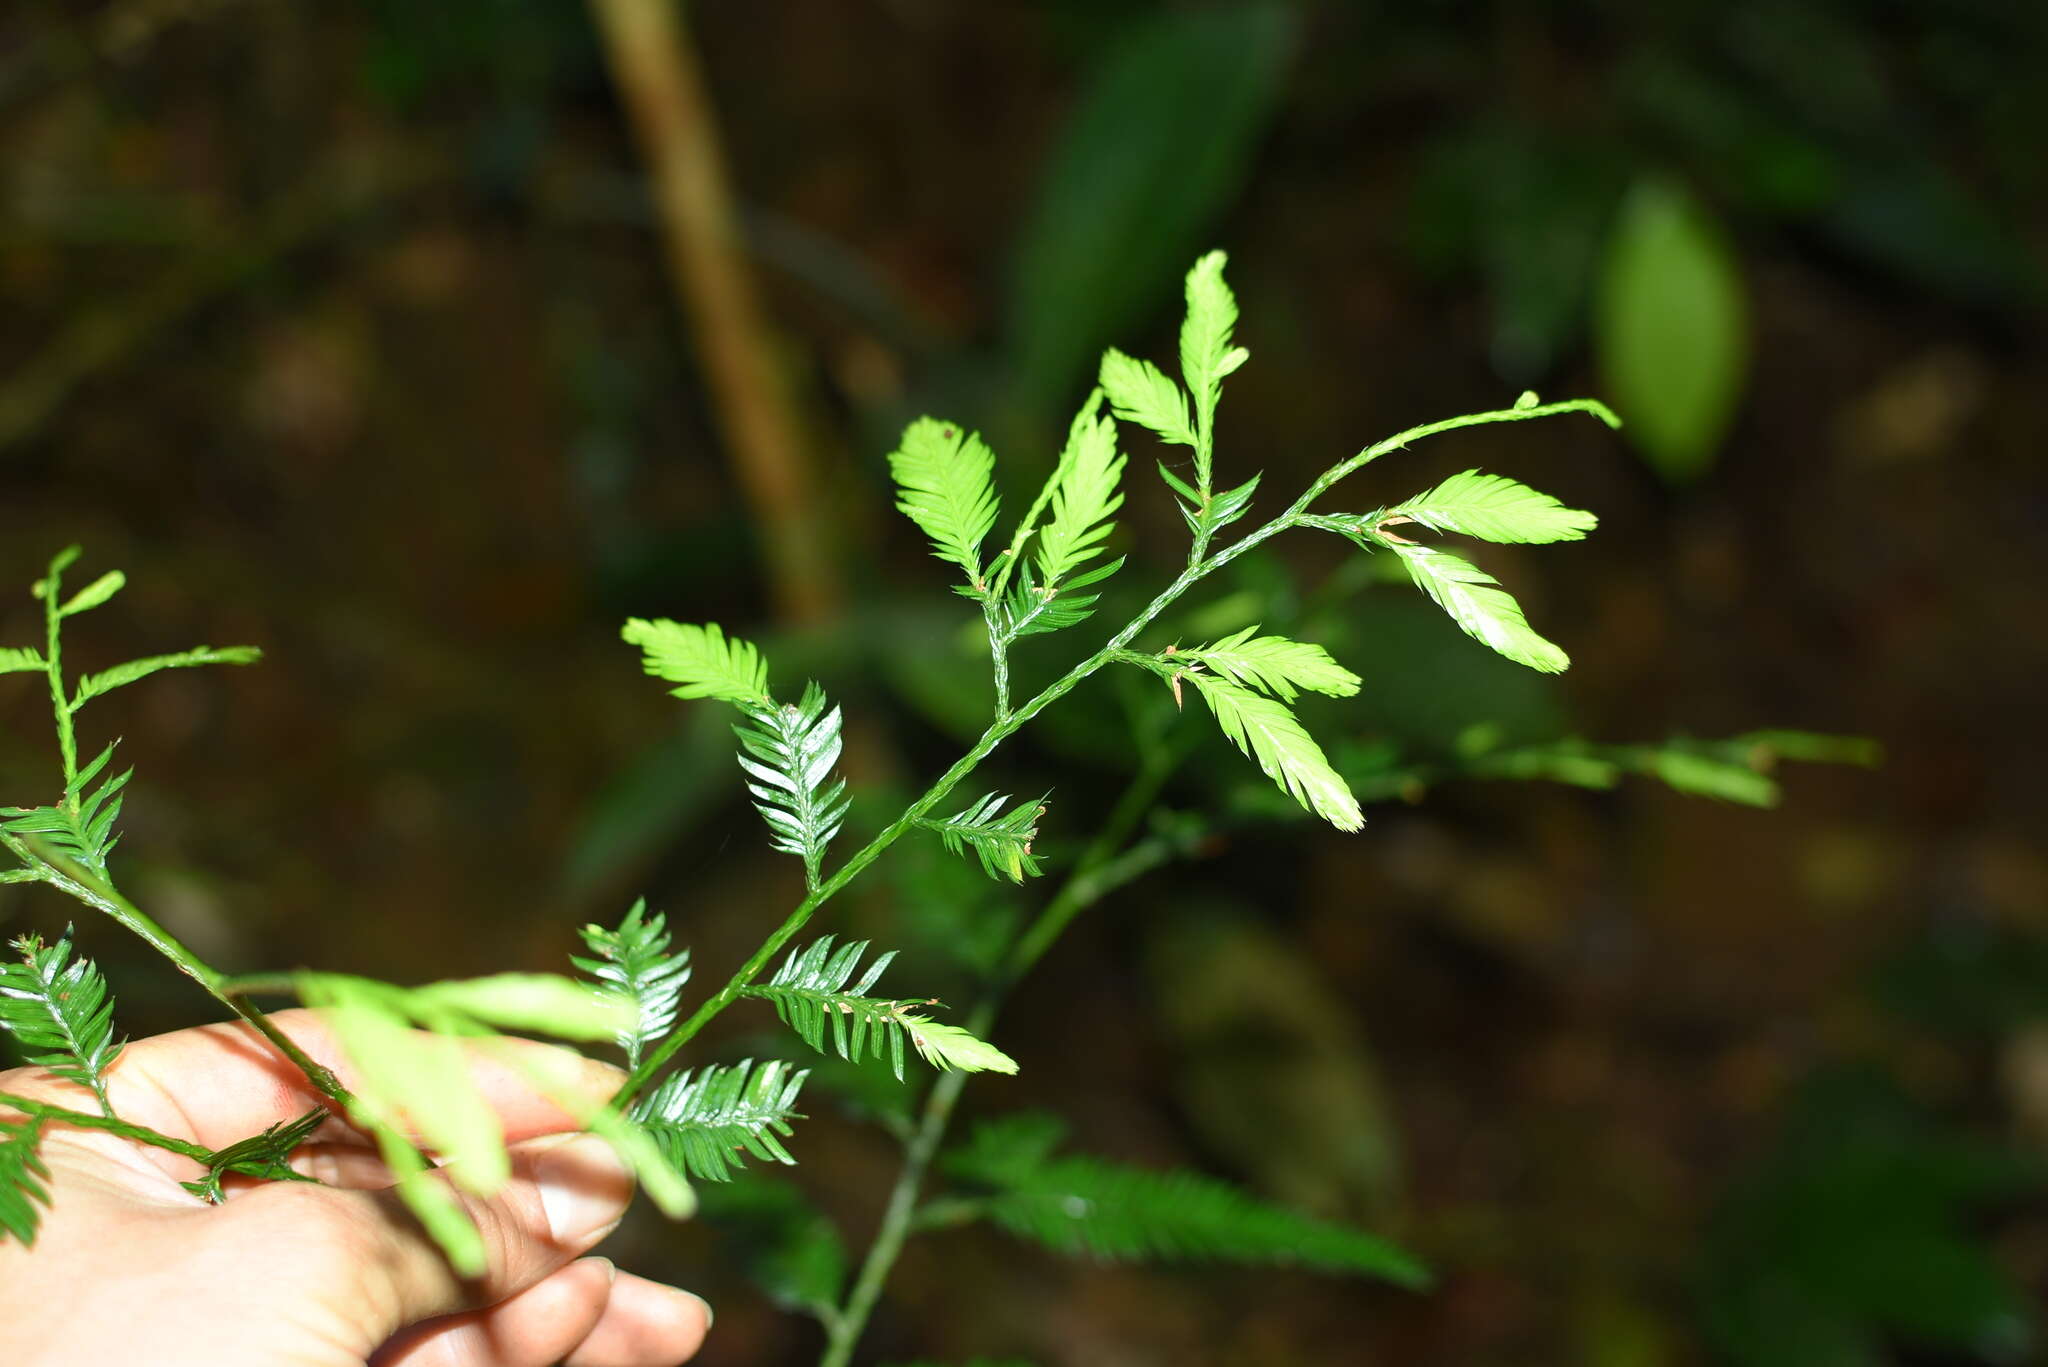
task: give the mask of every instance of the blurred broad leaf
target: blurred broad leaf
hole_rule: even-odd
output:
[[[1247,172],[1252,144],[1275,110],[1294,27],[1290,11],[1279,4],[1166,10],[1136,25],[1107,54],[1087,81],[1049,162],[1031,215],[1016,246],[1009,309],[1010,344],[1020,383],[1028,401],[1041,406],[1058,396],[1083,366],[1176,283],[1213,220],[1237,192]]]
[[[1737,411],[1748,362],[1747,306],[1737,264],[1718,231],[1687,192],[1666,181],[1643,181],[1626,195],[1603,265],[1595,318],[1595,338],[1607,396],[1626,421],[1625,431],[1660,475],[1677,484],[1694,479],[1710,465]]]

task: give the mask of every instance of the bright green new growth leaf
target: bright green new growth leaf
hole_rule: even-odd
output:
[[[812,1048],[825,1053],[828,1023],[832,1050],[852,1062],[886,1053],[898,1079],[904,1075],[905,1040],[929,1063],[941,1070],[1016,1072],[1015,1062],[965,1030],[933,1022],[915,1011],[934,1002],[876,998],[867,996],[895,955],[891,950],[871,962],[859,981],[848,987],[869,944],[858,940],[834,949],[834,937],[828,934],[789,955],[769,983],[744,988],[741,994],[770,1001],[780,1018]]]
[[[566,977],[550,974],[508,972],[475,978],[433,983],[406,991],[404,1011],[429,1028],[454,1033],[470,1033],[479,1027],[542,1033],[564,1039],[587,1040],[610,1039],[633,1027],[637,1019],[635,1004]]]
[[[675,1072],[633,1106],[630,1114],[671,1164],[705,1181],[729,1181],[732,1167],[744,1167],[743,1153],[787,1165],[796,1161],[780,1141],[792,1133],[791,1119],[803,1118],[793,1109],[808,1072],[792,1070],[782,1060],[768,1060],[756,1067],[752,1059],[733,1066]]]
[[[11,943],[20,961],[0,965],[0,1027],[13,1035],[30,1062],[60,1078],[90,1088],[104,1113],[112,1115],[103,1078],[124,1047],[114,1036],[112,1026],[113,1003],[102,975],[91,959],[72,957],[72,945],[69,930],[55,943],[47,946],[35,935],[23,935]]]
[[[39,652],[31,648],[13,647],[0,647],[0,675],[19,672],[42,671],[47,668],[47,663]]]
[[[1557,499],[1505,477],[1468,470],[1447,479],[1429,491],[1388,510],[1378,520],[1382,527],[1406,520],[1440,531],[1461,533],[1493,542],[1539,544],[1581,539],[1598,524],[1595,514],[1565,507]]]
[[[679,996],[691,973],[688,949],[670,953],[670,939],[662,913],[646,916],[644,898],[635,902],[615,932],[590,924],[579,932],[592,957],[571,956],[572,964],[633,1005],[636,1015],[633,1024],[614,1036],[632,1068],[638,1066],[647,1048],[667,1035],[675,1023]]]
[[[1196,466],[1198,487],[1205,496],[1210,488],[1214,414],[1223,380],[1249,357],[1244,348],[1231,346],[1231,335],[1239,317],[1236,301],[1222,274],[1227,255],[1221,251],[1212,251],[1198,261],[1186,279],[1187,312],[1180,338],[1180,357],[1184,380],[1193,400],[1196,423]]]
[[[892,477],[899,489],[898,510],[910,518],[931,538],[934,555],[962,567],[977,594],[984,588],[979,546],[994,525],[999,505],[992,483],[994,455],[977,434],[967,433],[957,425],[925,416],[907,426],[897,450],[888,457]]]
[[[108,859],[118,840],[113,829],[122,807],[122,791],[131,776],[132,769],[108,778],[88,795],[85,790],[106,767],[115,747],[112,743],[78,773],[57,805],[32,809],[0,808],[0,831],[41,841],[57,854],[80,865],[92,875],[105,878]]]
[[[1386,544],[1400,557],[1412,580],[1438,604],[1464,632],[1511,660],[1545,673],[1561,672],[1570,665],[1566,652],[1531,629],[1518,604],[1492,577],[1464,558],[1438,548],[1417,543],[1390,540]]]
[[[1304,806],[1346,832],[1360,829],[1364,821],[1358,802],[1319,747],[1284,704],[1215,674],[1191,673],[1185,676],[1208,704],[1225,736],[1259,764],[1261,770]]]
[[[774,706],[769,694],[766,663],[752,644],[736,638],[727,639],[717,624],[681,624],[668,619],[629,619],[621,629],[622,640],[642,648],[645,673],[679,685],[672,693],[685,700],[708,698],[757,707]]]
[[[1097,416],[1103,395],[1100,389],[1093,392],[1071,426],[1067,447],[1059,463],[1062,474],[1052,496],[1052,519],[1040,534],[1037,556],[1042,593],[1051,591],[1088,560],[1102,553],[1102,544],[1115,525],[1109,520],[1124,501],[1117,487],[1126,460],[1117,453],[1115,420]]]
[[[1105,351],[1099,370],[1099,385],[1107,396],[1116,417],[1143,426],[1168,443],[1196,446],[1198,440],[1191,422],[1187,397],[1177,383],[1148,361],[1129,356],[1113,347]]]
[[[956,1177],[991,1190],[987,1211],[1006,1231],[1069,1255],[1088,1255],[1104,1261],[1174,1259],[1304,1267],[1328,1273],[1376,1277],[1414,1288],[1427,1284],[1427,1273],[1414,1259],[1384,1239],[1259,1201],[1224,1183],[1188,1172],[1155,1172],[1086,1157],[1052,1157],[1060,1136],[1058,1122],[1028,1115],[981,1125],[965,1147],[948,1157],[945,1168]]]
[[[59,608],[59,615],[67,617],[90,610],[105,603],[125,586],[125,575],[119,570],[106,573],[76,593]]]
[[[815,888],[825,848],[840,828],[849,805],[844,780],[833,777],[831,770],[841,754],[841,711],[835,705],[828,713],[824,694],[815,683],[809,683],[799,704],[745,708],[750,725],[734,728],[743,748],[738,762],[749,777],[748,788],[771,832],[773,848],[804,858],[808,883]]]
[[[1701,206],[1679,186],[1650,180],[1629,191],[1607,251],[1595,307],[1594,338],[1601,368],[1613,401],[1630,417],[1629,435],[1658,473],[1675,483],[1694,479],[1708,467],[1736,414],[1748,366],[1748,307],[1737,261]]]
[[[40,1221],[38,1206],[49,1207],[51,1197],[46,1183],[50,1172],[38,1152],[41,1135],[42,1117],[32,1116],[20,1121],[0,1121],[0,1231],[10,1235],[25,1246],[33,1243]]]
[[[93,698],[163,670],[217,664],[247,665],[262,659],[262,651],[254,647],[217,648],[202,646],[178,653],[129,661],[97,674],[87,674],[80,679],[70,706],[74,711]]]
[[[1355,696],[1363,682],[1359,676],[1338,664],[1322,646],[1275,636],[1255,637],[1256,624],[1209,645],[1172,651],[1175,661],[1193,661],[1232,681],[1270,693],[1283,702],[1292,702],[1300,689],[1337,697]]]
[[[1045,799],[1024,803],[1005,814],[1002,809],[1008,797],[990,793],[952,817],[940,819],[923,818],[918,823],[937,832],[949,853],[962,854],[971,846],[989,878],[1006,878],[1017,883],[1040,873],[1040,864],[1031,851],[1038,819],[1045,812]]]

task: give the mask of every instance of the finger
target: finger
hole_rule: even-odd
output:
[[[435,1317],[495,1304],[538,1283],[594,1245],[618,1223],[631,1196],[632,1175],[603,1140],[583,1135],[553,1136],[512,1146],[512,1178],[489,1199],[447,1188],[477,1227],[485,1254],[484,1272],[473,1280],[460,1279],[394,1191],[352,1191],[300,1183],[279,1183],[250,1193],[224,1207],[244,1245],[274,1250],[269,1275],[274,1284],[307,1288],[365,1355],[402,1329]],[[445,1174],[433,1173],[427,1180],[446,1183]]]
[[[327,1102],[291,1062],[245,1023],[239,1021],[178,1031],[130,1043],[107,1075],[115,1110],[134,1121],[218,1149]],[[618,1068],[552,1046],[510,1036],[464,1046],[470,1078],[498,1115],[509,1142],[579,1127],[560,1105],[534,1089],[517,1060],[576,1060],[565,1081],[577,1095],[603,1101],[624,1079]],[[315,1012],[294,1008],[269,1017],[309,1057],[334,1070],[345,1087],[356,1077],[344,1051]],[[322,1140],[348,1143],[354,1132],[338,1124],[319,1133]]]
[[[584,1339],[604,1315],[615,1268],[604,1258],[583,1258],[496,1305],[439,1319],[401,1333],[369,1360],[372,1367],[548,1367],[560,1361]]]
[[[616,1274],[602,1317],[564,1362],[564,1367],[668,1367],[696,1356],[712,1324],[712,1311],[704,1300],[686,1291],[623,1272]]]

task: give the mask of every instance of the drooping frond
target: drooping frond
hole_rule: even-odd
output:
[[[101,972],[89,958],[74,957],[69,930],[59,941],[46,946],[37,935],[24,935],[11,942],[19,960],[0,965],[0,1026],[13,1036],[31,1063],[57,1076],[91,1089],[105,1114],[112,1115],[103,1077],[122,1051],[123,1042],[114,1037],[112,1022],[113,1003]]]
[[[631,1002],[637,1014],[631,1026],[619,1032],[615,1039],[627,1056],[629,1067],[638,1067],[646,1048],[664,1038],[675,1024],[678,998],[691,973],[688,949],[672,953],[663,913],[647,916],[645,898],[636,901],[616,930],[606,930],[592,923],[579,931],[591,957],[570,956],[573,965]]]
[[[1117,451],[1115,420],[1097,416],[1103,395],[1099,388],[1091,394],[1071,426],[1067,448],[1061,459],[1061,478],[1052,495],[1052,517],[1039,536],[1037,555],[1040,578],[1046,589],[1060,585],[1084,563],[1100,554],[1114,523],[1110,520],[1124,500],[1117,487],[1126,461]]]
[[[750,706],[772,706],[766,663],[752,644],[737,638],[726,638],[717,624],[681,624],[668,619],[629,619],[621,630],[622,639],[642,648],[644,672],[678,685],[673,695],[686,700],[709,698]]]
[[[0,647],[0,674],[46,670],[47,662],[36,649],[20,647]]]
[[[793,1109],[807,1074],[777,1059],[754,1064],[751,1059],[729,1067],[718,1066],[675,1072],[633,1106],[629,1117],[647,1133],[670,1163],[702,1180],[728,1181],[733,1167],[744,1167],[744,1155],[785,1164],[796,1162],[780,1140],[792,1134],[791,1120],[803,1118]]]
[[[977,594],[983,587],[980,545],[994,525],[999,505],[992,482],[994,455],[977,434],[967,433],[957,425],[925,416],[908,425],[896,451],[889,456],[890,473],[899,490],[898,510],[910,518],[930,537],[934,556],[962,567]]]
[[[1221,251],[1211,251],[1197,262],[1186,279],[1187,312],[1180,338],[1180,356],[1184,381],[1193,400],[1197,438],[1196,451],[1197,484],[1205,493],[1210,487],[1213,418],[1223,379],[1248,360],[1248,352],[1231,344],[1231,335],[1239,318],[1235,297],[1222,275],[1227,256]]]
[[[262,659],[262,651],[254,647],[217,648],[201,646],[183,652],[128,661],[96,674],[87,674],[80,679],[70,706],[74,711],[91,699],[163,670],[218,664],[247,665]]]
[[[1028,1117],[982,1125],[966,1146],[946,1160],[950,1174],[988,1190],[987,1213],[1007,1231],[1069,1255],[1087,1255],[1103,1260],[1185,1260],[1302,1267],[1327,1273],[1375,1277],[1412,1287],[1426,1284],[1428,1274],[1412,1257],[1382,1238],[1263,1202],[1225,1183],[1186,1171],[1158,1172],[1080,1156],[1052,1157],[1059,1131]]]
[[[1412,580],[1443,608],[1461,630],[1507,658],[1547,674],[1561,672],[1570,664],[1564,650],[1532,630],[1517,602],[1490,575],[1462,557],[1435,547],[1403,541],[1387,543],[1406,567]]]
[[[749,724],[734,728],[743,748],[738,761],[749,777],[748,787],[771,832],[773,848],[803,858],[808,882],[815,889],[824,849],[842,825],[849,803],[845,782],[830,772],[841,752],[841,713],[837,705],[827,710],[825,696],[815,683],[809,683],[799,704],[746,708]]]
[[[1359,676],[1338,664],[1322,646],[1275,636],[1255,636],[1256,624],[1208,645],[1174,650],[1174,657],[1203,665],[1225,678],[1271,694],[1284,702],[1292,702],[1300,689],[1337,697],[1355,696],[1362,682]]]
[[[289,1166],[290,1155],[331,1117],[325,1107],[316,1107],[292,1120],[280,1122],[258,1134],[236,1142],[214,1153],[204,1177],[180,1183],[190,1192],[218,1205],[225,1199],[221,1184],[226,1175],[239,1174],[266,1180],[310,1181]]]
[[[1195,446],[1197,439],[1190,417],[1188,400],[1180,385],[1150,362],[1129,356],[1113,347],[1105,352],[1100,366],[1099,382],[1118,418],[1144,426],[1168,443]]]
[[[1451,477],[1421,495],[1386,510],[1379,520],[1382,526],[1407,521],[1441,531],[1460,533],[1499,543],[1543,544],[1582,539],[1599,521],[1594,513],[1565,507],[1559,500],[1506,477],[1469,470]]]
[[[122,791],[133,772],[126,770],[103,781],[88,794],[86,790],[106,767],[115,747],[112,743],[78,773],[57,805],[30,809],[0,807],[0,828],[13,835],[32,837],[97,876],[105,877],[109,857],[118,840],[113,828],[122,807]]]
[[[1323,752],[1283,703],[1214,674],[1192,673],[1185,676],[1209,706],[1225,736],[1256,761],[1264,772],[1305,807],[1346,832],[1360,829],[1364,820],[1356,799]]]
[[[20,1121],[0,1121],[0,1230],[26,1246],[33,1243],[42,1216],[37,1205],[47,1208],[51,1200],[47,1184],[49,1170],[38,1153],[42,1122],[41,1116],[31,1116]]]
[[[918,1008],[935,1004],[929,1000],[882,999],[868,995],[895,955],[893,951],[880,955],[853,981],[869,942],[852,941],[834,950],[834,937],[828,934],[789,955],[769,983],[745,987],[742,994],[770,1001],[780,1018],[813,1049],[827,1053],[828,1026],[831,1050],[854,1063],[868,1056],[887,1057],[898,1079],[903,1077],[906,1040],[924,1060],[941,1070],[1016,1072],[1015,1061],[965,1030],[942,1024],[918,1014]]]
[[[971,846],[988,876],[1022,883],[1026,876],[1036,876],[1041,872],[1038,859],[1031,854],[1038,819],[1045,812],[1045,799],[1023,803],[1005,813],[1002,809],[1008,798],[1004,795],[990,793],[951,817],[940,819],[924,818],[918,823],[938,833],[947,851],[961,855]]]

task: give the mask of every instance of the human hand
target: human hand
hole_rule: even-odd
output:
[[[470,1074],[501,1119],[513,1159],[513,1180],[487,1201],[454,1191],[482,1232],[489,1266],[475,1282],[459,1279],[388,1187],[392,1179],[365,1138],[337,1119],[321,1126],[293,1166],[323,1183],[230,1181],[228,1202],[212,1206],[179,1185],[203,1174],[197,1162],[108,1133],[49,1124],[41,1146],[53,1199],[33,1248],[0,1242],[0,1356],[15,1367],[541,1367],[665,1367],[693,1356],[710,1324],[709,1308],[694,1295],[615,1270],[605,1258],[582,1256],[618,1224],[632,1193],[632,1179],[601,1139],[575,1135],[571,1117],[524,1084],[506,1064],[472,1053]],[[113,1108],[126,1120],[217,1150],[322,1103],[301,1073],[247,1027],[237,1022],[180,1031],[130,1043],[106,1077]],[[0,1074],[0,1090],[85,1111],[95,1107],[86,1090],[28,1067]],[[293,1010],[271,1017],[302,1049],[349,1081],[347,1059],[313,1012]],[[607,1097],[623,1078],[616,1069],[587,1060],[582,1080],[591,1097]],[[550,1046],[515,1040],[498,1043],[553,1053]]]

